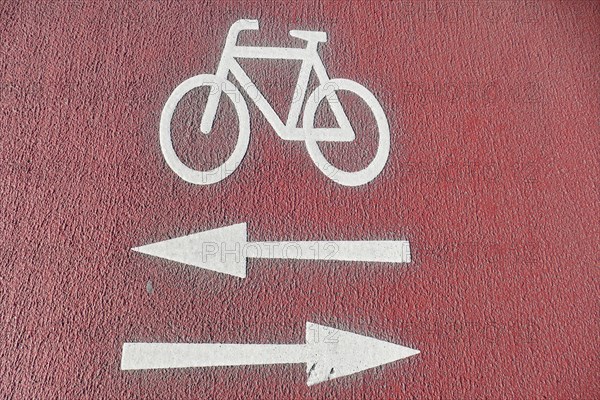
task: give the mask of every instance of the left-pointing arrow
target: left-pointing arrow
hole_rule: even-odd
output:
[[[265,258],[288,259],[353,261],[374,262],[408,263],[411,259],[409,242],[389,240],[381,241],[290,241],[268,242],[247,242],[247,226],[244,222],[233,225],[180,237],[132,248],[132,250],[146,254],[183,263],[201,268],[244,278],[246,277],[246,258]]]
[[[307,363],[307,384],[312,385],[332,379],[353,374],[414,355],[419,354],[417,350],[357,334],[307,322],[306,327],[306,344],[197,344],[175,343],[124,343],[120,369],[127,370],[231,366]]]

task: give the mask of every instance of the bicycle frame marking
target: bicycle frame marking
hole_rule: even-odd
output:
[[[237,33],[230,31],[217,71],[215,75],[225,80],[230,71],[274,129],[280,138],[287,140],[304,141],[308,140],[346,142],[353,141],[356,136],[335,92],[335,87],[331,87],[331,92],[326,95],[329,104],[339,126],[338,128],[310,128],[297,126],[308,86],[311,71],[314,70],[320,83],[329,82],[329,77],[322,61],[317,51],[317,42],[308,42],[307,48],[248,47],[250,46],[236,46]],[[294,60],[302,60],[296,88],[301,89],[297,96],[302,101],[292,101],[287,120],[284,124],[260,91],[254,84],[235,58],[257,59]],[[209,133],[216,114],[217,108],[221,95],[222,88],[218,88],[215,92],[211,91],[201,124],[201,130],[205,133]],[[248,93],[247,87],[253,87],[254,95]]]

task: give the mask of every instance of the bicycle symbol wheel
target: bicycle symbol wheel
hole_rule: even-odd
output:
[[[331,79],[315,89],[307,101],[303,119],[303,126],[309,130],[313,128],[316,111],[320,102],[334,91],[345,90],[353,93],[360,97],[369,107],[373,113],[376,121],[378,133],[378,148],[372,161],[363,169],[352,172],[344,171],[334,166],[325,158],[318,145],[318,141],[310,139],[310,133],[305,141],[308,152],[316,166],[328,177],[339,184],[347,186],[359,186],[367,183],[374,179],[383,169],[388,159],[390,148],[390,134],[387,119],[381,106],[373,94],[363,86],[353,81],[345,79]]]
[[[231,82],[210,74],[202,74],[190,78],[183,82],[172,92],[163,109],[160,121],[160,144],[163,155],[170,168],[180,177],[191,184],[206,185],[216,183],[231,175],[240,164],[247,150],[250,138],[249,112],[246,104],[237,88]],[[190,168],[179,159],[173,147],[171,131],[171,121],[176,108],[181,99],[189,92],[203,86],[209,86],[226,94],[233,104],[238,117],[239,127],[239,133],[235,147],[227,160],[219,166],[211,170],[201,171]]]

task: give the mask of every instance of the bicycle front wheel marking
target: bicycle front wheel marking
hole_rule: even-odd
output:
[[[192,184],[205,185],[216,183],[228,177],[240,164],[247,151],[250,136],[249,115],[247,107],[238,89],[230,82],[213,75],[205,74],[195,76],[184,81],[172,92],[163,109],[160,122],[160,144],[163,155],[168,165],[179,177]],[[235,148],[226,161],[218,167],[207,171],[200,171],[190,168],[181,161],[174,150],[171,133],[171,121],[176,108],[179,102],[187,93],[201,86],[216,86],[217,90],[221,91],[221,95],[226,94],[234,106],[238,117],[239,127],[239,134]]]
[[[318,141],[309,139],[305,140],[306,147],[310,156],[315,164],[324,174],[337,183],[346,186],[360,186],[373,180],[384,168],[389,155],[390,145],[390,139],[389,126],[384,112],[380,104],[371,92],[363,86],[353,81],[345,79],[332,79],[316,88],[307,101],[303,119],[303,126],[311,130],[314,126],[314,120],[317,108],[320,103],[329,93],[324,89],[325,85],[333,86],[335,91],[344,90],[354,93],[364,101],[372,111],[376,121],[379,136],[377,151],[373,160],[364,169],[353,172],[344,171],[335,167],[325,158],[318,145]]]

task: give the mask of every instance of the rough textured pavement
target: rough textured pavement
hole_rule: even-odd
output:
[[[0,1],[0,399],[391,399],[600,399],[599,333],[600,285],[599,117],[600,5],[593,1],[441,2],[362,1],[346,2],[209,2],[150,1],[104,2],[64,1]],[[375,181],[355,189],[334,184],[314,166],[302,142],[282,141],[248,98],[252,127],[250,147],[241,167],[229,178],[210,187],[185,184],[164,162],[157,137],[161,109],[172,90],[189,76],[215,72],[229,25],[241,18],[259,18],[261,31],[242,35],[239,42],[281,46],[303,46],[287,34],[290,29],[323,30],[330,38],[319,50],[331,76],[352,79],[369,88],[382,104],[391,126],[392,148],[387,166]],[[124,341],[255,343],[303,343],[306,320],[420,349],[420,356],[308,388],[304,364],[163,371],[119,371],[121,348]],[[250,240],[410,239],[414,261],[407,265],[250,259],[248,279],[229,277],[131,252],[130,247],[239,222],[248,222]],[[198,137],[199,100],[182,105],[176,139],[182,156],[193,165],[219,163],[233,143],[236,121],[230,104],[220,108],[223,136]],[[283,116],[293,91],[297,63],[249,61],[242,64]],[[328,155],[347,168],[358,168],[375,149],[368,114],[358,101],[348,115],[367,132],[352,144],[323,144]]]

